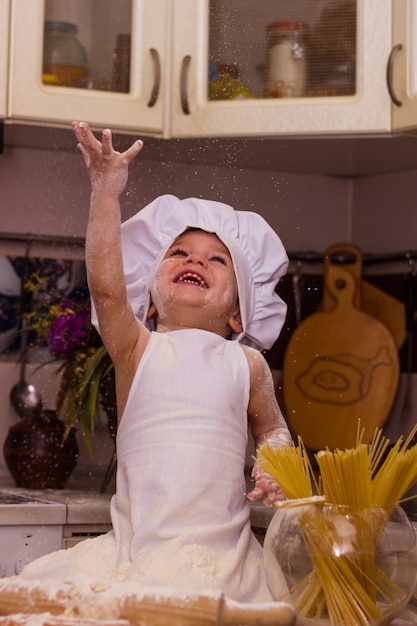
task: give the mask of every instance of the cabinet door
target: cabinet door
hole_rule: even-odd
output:
[[[394,0],[393,5],[393,36],[392,49],[387,74],[391,90],[393,103],[392,108],[392,124],[394,130],[403,130],[417,127],[417,0]]]
[[[12,0],[11,23],[11,72],[8,116],[14,119],[43,122],[53,124],[82,120],[98,127],[112,127],[121,130],[139,129],[157,134],[162,132],[164,113],[164,88],[163,79],[166,68],[165,50],[167,25],[167,0],[61,0]]]
[[[8,66],[8,34],[9,12],[9,0],[0,0],[0,118],[4,118],[6,115],[7,88]]]
[[[173,62],[171,75],[172,115],[170,133],[175,137],[235,135],[306,135],[389,131],[391,122],[391,103],[386,84],[386,65],[391,46],[391,0],[370,1],[362,0],[282,0],[278,3],[261,0],[183,0],[173,4]],[[232,77],[241,83],[240,89],[230,91],[224,76],[231,66]],[[292,37],[283,31],[294,23]],[[304,81],[301,91],[296,88],[301,75]],[[213,64],[216,78],[221,80],[213,85]],[[233,96],[222,100],[222,80],[224,86],[223,95]]]

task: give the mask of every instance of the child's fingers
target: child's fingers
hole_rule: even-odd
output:
[[[112,138],[112,134],[110,129],[105,129],[102,133],[102,151],[105,156],[109,156],[111,155],[113,151]]]
[[[130,164],[134,159],[143,147],[143,143],[141,140],[137,140],[124,152],[122,154],[123,161],[127,164]]]
[[[111,129],[107,129],[103,130],[102,135],[101,142],[95,137],[88,124],[83,122],[73,122],[72,127],[79,143],[78,147],[82,154],[87,165],[90,164],[91,158],[87,157],[89,152],[92,155],[102,153],[105,157],[109,157],[113,154],[121,154],[114,150],[112,142],[112,134]],[[124,160],[130,163],[137,155],[143,147],[143,142],[137,139],[122,155]]]
[[[264,490],[258,487],[255,487],[253,490],[248,493],[247,494],[247,498],[252,501],[253,501],[257,500],[263,496],[264,492]]]
[[[84,149],[92,154],[95,153],[100,153],[102,150],[102,143],[95,137],[88,124],[83,122],[74,122],[72,125],[75,134],[78,141],[84,148]]]
[[[124,157],[130,162],[134,159],[141,150],[143,147],[143,141],[141,140],[136,140],[124,153]]]
[[[79,142],[81,142],[85,143],[89,136],[90,135],[92,135],[91,131],[87,123],[81,122],[73,122],[72,127],[77,138]]]

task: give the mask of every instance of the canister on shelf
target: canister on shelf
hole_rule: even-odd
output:
[[[209,60],[209,77],[208,94],[209,100],[231,100],[255,97],[252,93],[240,80],[240,75],[239,68],[233,64],[219,64]]]
[[[42,80],[46,84],[71,87],[86,88],[88,83],[88,70],[87,55],[82,45],[77,37],[77,26],[71,23],[58,21],[47,21],[44,25],[43,73]]]
[[[308,29],[308,25],[302,21],[290,20],[283,20],[270,23],[267,28],[268,44],[268,58],[266,92],[266,97],[272,97],[279,98],[304,96],[306,89],[307,71],[306,44]]]

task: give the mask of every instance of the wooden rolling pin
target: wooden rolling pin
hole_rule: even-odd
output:
[[[49,613],[53,615],[61,615],[71,600],[71,588],[68,584],[53,589],[43,588],[30,583],[26,583],[22,580],[13,577],[9,578],[0,579],[0,615],[5,616],[19,613],[30,614]]]
[[[77,592],[68,585],[53,587],[39,586],[17,579],[4,579],[0,584],[0,615],[13,617],[17,613],[29,615],[47,613],[58,618],[55,622],[45,622],[45,626],[82,626],[89,623],[85,607],[93,612],[95,617],[99,613],[101,622],[110,626],[124,626],[123,619],[133,626],[231,626],[235,625],[268,626],[292,626],[296,619],[295,611],[289,604],[282,602],[251,604],[239,603],[226,598],[220,593],[201,594],[197,593],[175,592],[163,590],[159,593],[154,590],[135,593],[128,592],[129,586],[117,585],[106,591],[89,592],[85,594]],[[119,615],[113,616],[113,623],[103,615],[110,599],[116,599]],[[14,622],[0,622],[0,626],[14,626]],[[65,612],[68,617],[61,615]]]
[[[0,626],[29,626],[34,623],[34,618],[36,618],[36,626],[130,626],[129,621],[120,619],[114,620],[100,620],[92,618],[77,618],[62,616],[50,616],[47,614],[24,614],[20,613],[7,616],[0,617]]]
[[[283,602],[276,602],[253,604],[239,603],[226,598],[221,594],[211,596],[197,595],[187,598],[146,596],[139,599],[134,596],[129,596],[122,602],[121,617],[128,619],[132,626],[225,626],[240,625],[263,626],[292,626],[295,622],[296,617],[294,609],[288,604]]]

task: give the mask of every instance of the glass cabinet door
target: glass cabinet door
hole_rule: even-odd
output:
[[[95,2],[88,0],[45,0],[42,64],[42,82],[48,85],[128,93],[130,89],[130,71],[132,12],[132,0],[117,0],[117,6],[110,2],[106,2],[107,8],[99,10]]]
[[[289,98],[355,96],[356,91],[356,80],[357,0],[336,1],[332,0],[304,1],[284,0],[277,2],[221,2],[212,0],[209,7],[210,14],[209,31],[209,63],[208,98],[214,99],[244,97],[267,98]]]
[[[386,84],[386,67],[391,41],[391,1],[380,0],[376,3],[359,0],[233,0],[184,0],[173,4],[174,22],[174,66],[171,91],[179,95],[174,102],[173,136],[193,134],[197,127],[200,134],[287,134],[369,130],[388,130],[390,125],[390,100]],[[187,28],[186,15],[194,30]],[[180,28],[185,29],[184,34],[179,36]]]
[[[167,28],[167,0],[12,0],[12,26],[11,30],[12,64],[10,115],[14,118],[59,122],[81,119],[97,126],[112,126],[122,130],[136,128],[161,134],[164,114],[163,77],[166,70],[165,47]]]

